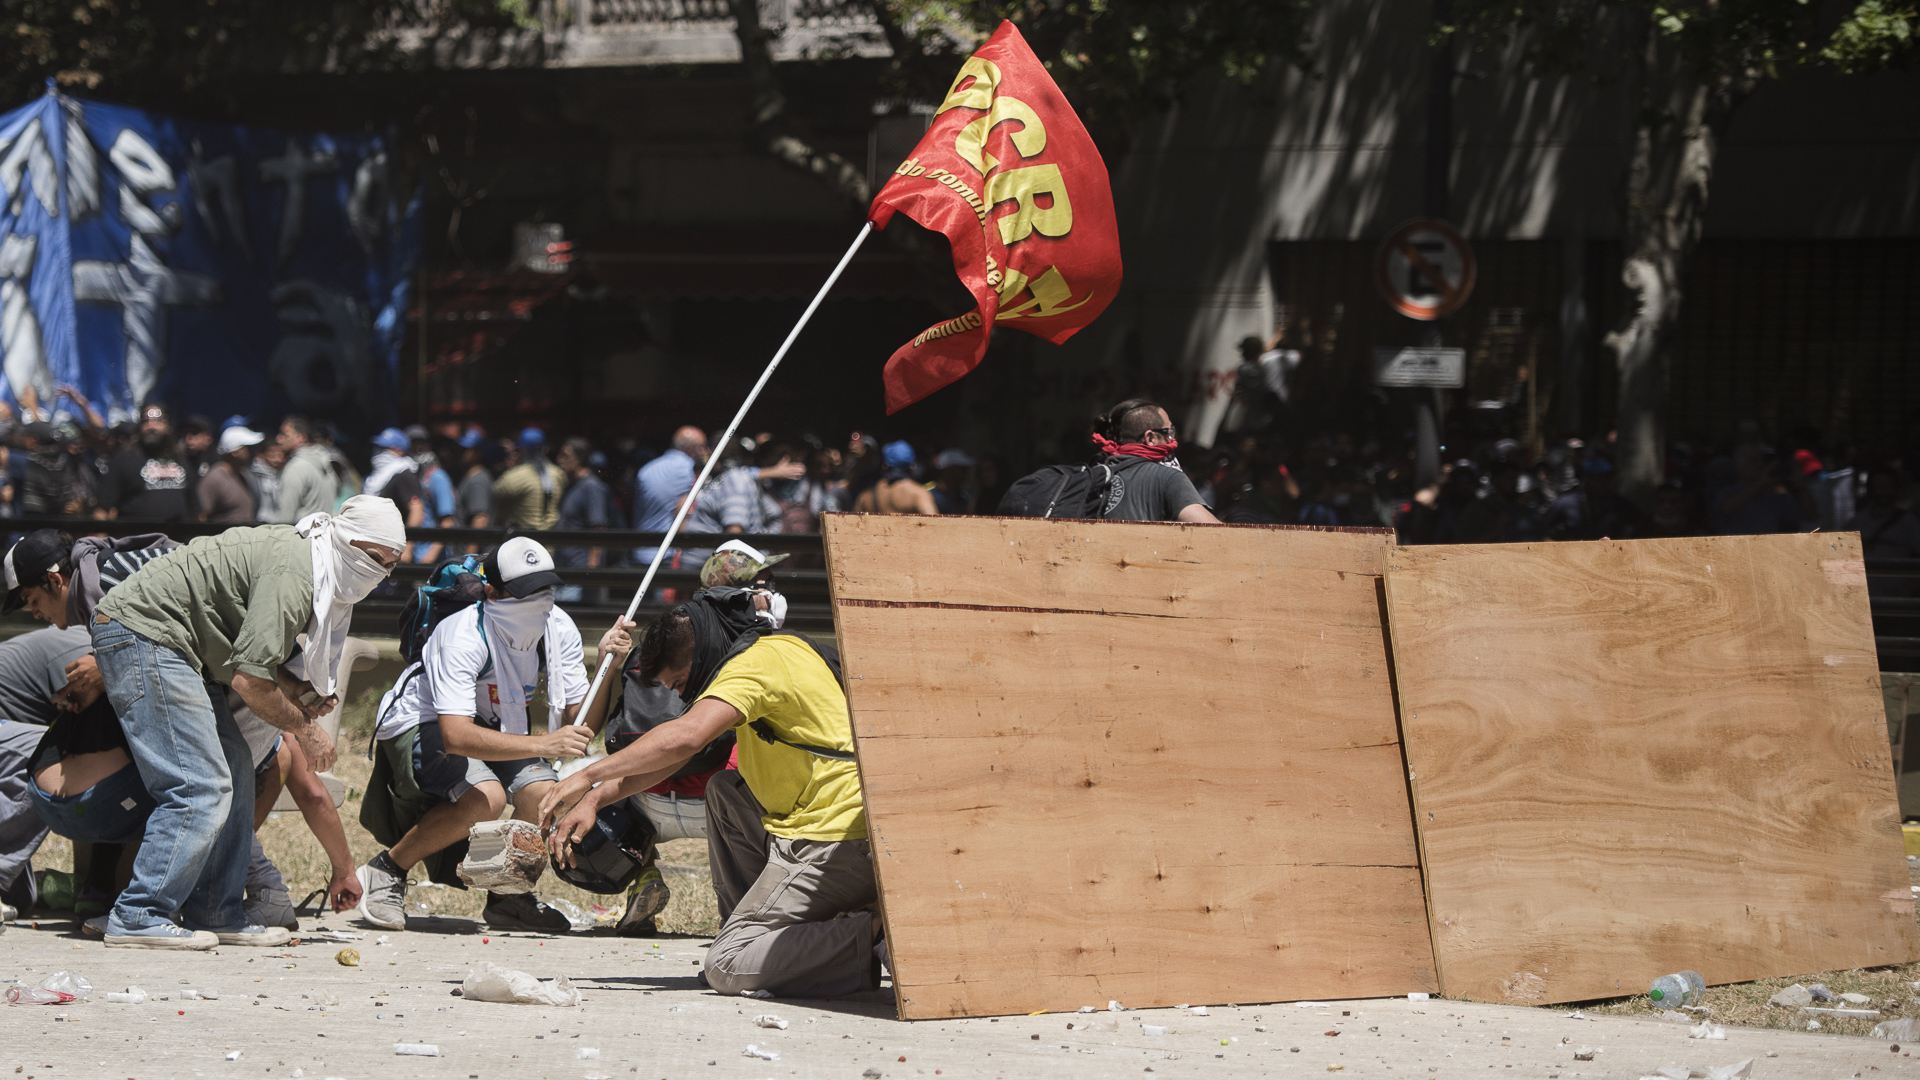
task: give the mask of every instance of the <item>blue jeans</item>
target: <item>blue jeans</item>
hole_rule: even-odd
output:
[[[188,929],[228,930],[244,925],[243,895],[253,830],[252,756],[219,687],[210,687],[184,656],[112,621],[96,621],[90,629],[108,698],[120,719],[133,760],[155,804],[133,867],[132,881],[119,897],[110,919],[120,930],[135,931],[167,921],[177,912]]]
[[[79,794],[63,797],[50,795],[29,780],[29,796],[41,820],[56,834],[78,842],[114,844],[134,843],[142,839],[147,821],[155,806],[135,765],[130,764]]]

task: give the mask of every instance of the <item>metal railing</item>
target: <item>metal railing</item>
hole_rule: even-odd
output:
[[[674,547],[682,551],[704,551],[737,538],[759,549],[796,556],[774,568],[774,578],[789,602],[788,624],[800,630],[831,634],[832,619],[821,537],[817,534],[683,534]],[[514,536],[530,536],[549,548],[598,549],[604,558],[622,559],[632,550],[659,546],[664,532],[625,530],[529,530],[509,527],[477,528],[408,528],[409,544],[448,544],[442,559],[459,556],[470,548],[484,551]],[[582,635],[597,635],[599,624],[612,624],[643,579],[646,565],[617,565],[593,568],[561,566],[559,572],[569,585],[582,587],[581,599],[561,601],[560,606],[582,624]],[[79,518],[15,518],[10,531],[52,528],[75,535],[126,536],[160,532],[180,541],[217,534],[238,525]],[[355,607],[353,631],[363,636],[393,637],[409,590],[429,575],[435,564],[404,562],[395,571],[391,582]],[[663,567],[655,580],[655,593],[669,589],[678,600],[698,589],[699,563],[677,567]],[[642,623],[666,610],[669,605],[651,597],[635,613]]]
[[[779,565],[773,575],[789,602],[789,624],[806,631],[830,634],[834,628],[822,539],[818,534],[715,535],[682,533],[676,546],[685,551],[707,550],[729,539],[740,539],[762,550],[791,553],[795,558]],[[411,544],[449,544],[448,556],[473,548],[483,551],[517,535],[532,536],[547,547],[600,549],[604,557],[621,558],[633,550],[658,546],[665,533],[628,530],[533,530],[502,528],[418,528],[406,530]],[[560,603],[582,625],[583,635],[600,623],[611,624],[644,577],[645,565],[617,565],[594,568],[560,567],[561,576],[584,591],[581,598]],[[1920,668],[1920,597],[1874,596],[1869,600],[1882,666],[1894,671]],[[74,534],[132,535],[159,532],[181,540],[219,533],[234,526],[224,524],[67,518],[45,519],[13,518],[13,532],[50,527]],[[354,632],[374,636],[392,636],[409,586],[425,579],[433,564],[404,562],[394,573],[394,583],[355,607]],[[699,565],[662,568],[655,580],[656,590],[669,590],[679,599],[698,588]],[[1875,559],[1864,564],[1869,579],[1920,579],[1920,559]],[[667,609],[667,604],[651,597],[635,612],[642,623]]]

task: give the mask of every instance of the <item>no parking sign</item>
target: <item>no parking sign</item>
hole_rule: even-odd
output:
[[[1474,286],[1476,267],[1471,247],[1456,229],[1440,220],[1424,219],[1407,222],[1394,231],[1382,245],[1376,259],[1376,281],[1383,296],[1394,309],[1411,318],[1428,322],[1449,315],[1465,303]]]

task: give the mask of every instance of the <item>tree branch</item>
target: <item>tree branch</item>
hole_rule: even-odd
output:
[[[863,169],[840,155],[815,146],[794,133],[789,120],[787,102],[769,44],[771,34],[760,24],[759,0],[730,0],[743,63],[751,91],[747,140],[749,147],[816,179],[864,213],[871,200],[871,192]]]

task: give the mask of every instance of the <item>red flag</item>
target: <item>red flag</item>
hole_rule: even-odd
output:
[[[989,40],[963,65],[924,138],[875,197],[869,218],[883,229],[896,210],[949,238],[957,274],[979,302],[977,309],[929,328],[893,354],[883,371],[889,415],[959,379],[981,362],[995,323],[1009,324],[1058,344],[1065,341],[1104,310],[1120,289],[1121,260],[1108,173],[1088,134],[1052,79],[1011,22],[1003,22]]]

